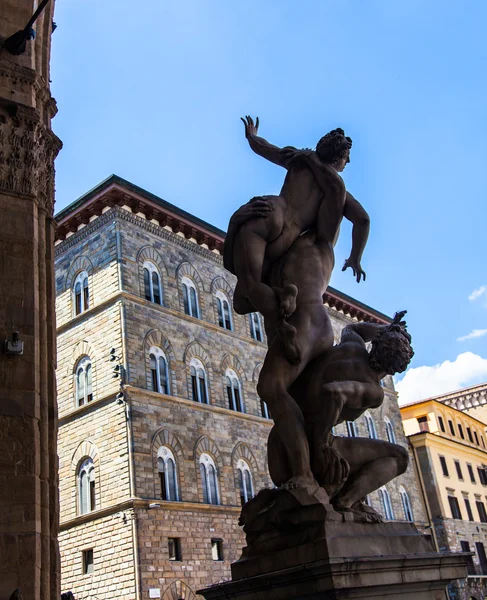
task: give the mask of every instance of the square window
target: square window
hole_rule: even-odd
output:
[[[83,564],[83,574],[89,574],[93,573],[94,560],[93,559],[93,549],[87,549],[82,552]]]
[[[211,541],[212,553],[212,559],[215,561],[223,561],[223,543],[221,539],[212,539]]]
[[[180,538],[168,538],[168,553],[170,561],[182,561],[181,550],[181,543]]]

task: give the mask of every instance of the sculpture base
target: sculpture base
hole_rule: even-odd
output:
[[[207,600],[339,600],[344,599],[445,600],[445,587],[453,580],[466,577],[467,556],[460,553],[441,554],[434,552],[429,538],[421,534],[409,523],[387,523],[379,524],[341,523],[332,521],[326,523],[319,538],[292,548],[282,549],[266,554],[249,555],[245,548],[241,559],[232,565],[232,581],[207,588],[198,592]]]

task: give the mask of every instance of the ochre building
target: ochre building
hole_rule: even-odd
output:
[[[235,278],[222,267],[224,232],[114,175],[57,215],[56,275],[57,303],[62,592],[72,591],[76,599],[193,599],[199,588],[230,578],[230,564],[238,559],[245,539],[237,523],[242,504],[263,486],[272,486],[266,467],[266,441],[272,424],[266,408],[254,391],[267,346],[260,315],[240,316],[231,310]],[[426,518],[412,463],[404,475],[369,497],[369,501],[390,519],[413,520],[424,526]],[[394,441],[407,447],[391,377],[384,380],[385,402],[353,424],[340,424],[336,434],[368,436]],[[353,320],[388,322],[388,317],[331,288],[325,297],[338,341],[342,327]]]
[[[484,598],[482,578],[487,576],[487,459],[485,424],[464,411],[454,408],[454,398],[465,404],[469,390],[462,391],[406,405],[400,408],[406,435],[409,440],[416,463],[420,472],[420,480],[438,550],[442,552],[474,552],[469,567],[469,577],[464,581],[458,582],[450,589],[452,598]]]

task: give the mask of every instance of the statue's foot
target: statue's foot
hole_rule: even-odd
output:
[[[320,487],[317,481],[311,476],[303,476],[300,475],[292,477],[278,488],[284,490],[289,490],[304,489],[310,494],[314,494]]]
[[[354,521],[358,522],[377,523],[382,523],[384,520],[382,516],[376,511],[374,509],[363,503],[360,502],[355,504],[353,508],[343,506],[338,503],[332,503],[335,511],[343,513],[349,513],[353,515]]]
[[[273,290],[276,295],[279,307],[279,317],[283,319],[287,319],[296,311],[296,300],[298,292],[298,288],[292,284],[288,284],[281,287],[272,287]]]
[[[286,359],[292,364],[298,364],[301,359],[301,351],[296,338],[297,336],[296,328],[283,320],[278,329],[278,333],[283,344],[284,352]]]

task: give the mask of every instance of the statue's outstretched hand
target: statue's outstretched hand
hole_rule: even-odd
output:
[[[363,270],[360,263],[354,260],[351,257],[346,260],[342,269],[344,271],[351,266],[353,274],[356,278],[357,283],[360,283],[362,276],[364,281],[366,280],[366,274]]]
[[[244,118],[241,117],[242,122],[244,123],[245,129],[245,134],[246,138],[257,135],[259,126],[259,117],[256,118],[255,125],[253,118],[249,116],[247,116]]]
[[[406,322],[403,318],[407,312],[408,311],[404,310],[395,313],[392,323],[392,325],[399,325],[404,328],[408,327],[407,326]]]

